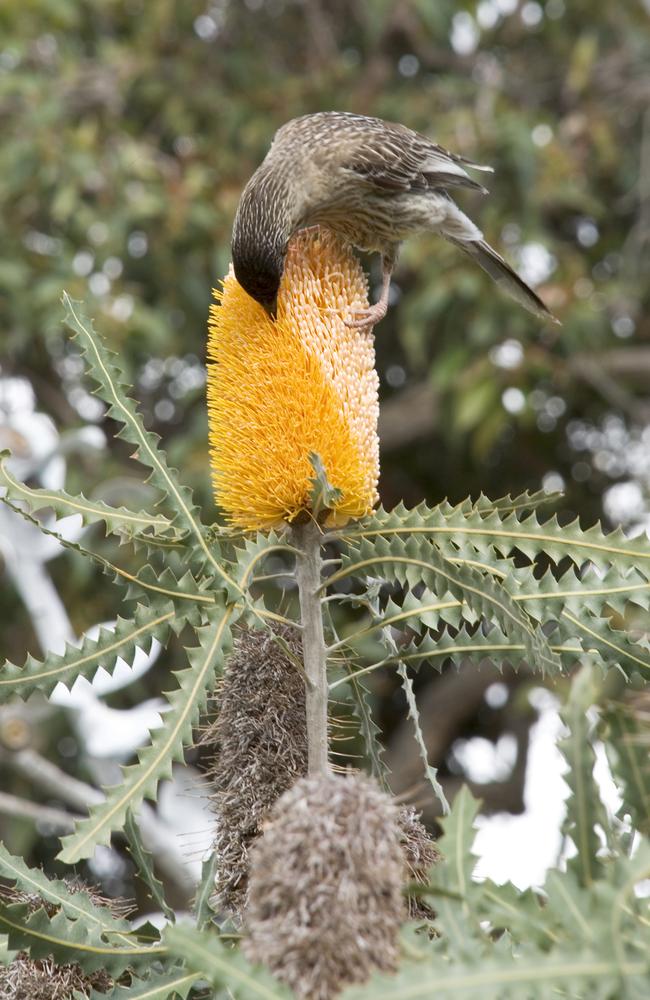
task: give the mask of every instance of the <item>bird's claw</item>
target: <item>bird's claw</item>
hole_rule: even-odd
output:
[[[377,323],[385,317],[387,309],[383,304],[378,303],[369,308],[357,311],[352,314],[350,318],[345,321],[346,326],[357,329],[364,328],[368,328],[372,329]]]

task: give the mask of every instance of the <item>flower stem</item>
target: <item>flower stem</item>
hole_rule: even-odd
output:
[[[296,574],[300,602],[304,664],[306,677],[306,714],[308,745],[308,773],[312,775],[325,774],[329,772],[327,723],[328,717],[328,692],[326,668],[326,649],[324,639],[321,600],[318,592],[321,582],[321,534],[316,523],[309,522],[301,525],[295,525],[292,530],[294,543],[300,551],[297,561]]]

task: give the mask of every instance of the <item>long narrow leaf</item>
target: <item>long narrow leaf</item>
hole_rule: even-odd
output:
[[[102,932],[127,932],[130,926],[126,920],[115,917],[108,908],[96,905],[85,890],[75,891],[64,881],[48,878],[39,868],[29,868],[22,858],[11,855],[5,846],[0,842],[0,878],[13,882],[18,889],[28,894],[36,896],[58,908],[69,918],[80,921],[89,928]]]
[[[71,685],[80,675],[92,679],[98,668],[103,667],[108,673],[112,670],[118,658],[131,660],[137,648],[147,651],[153,640],[164,641],[176,617],[176,612],[171,602],[160,606],[147,607],[137,606],[132,620],[118,618],[114,629],[101,628],[96,640],[85,636],[80,645],[68,645],[63,654],[50,654],[42,661],[30,656],[22,668],[7,661],[0,670],[0,704],[17,695],[24,699],[36,689],[43,695],[49,695],[59,681]]]
[[[6,905],[0,902],[0,932],[8,935],[9,947],[26,951],[35,959],[51,956],[59,963],[77,963],[86,971],[91,972],[102,968],[112,974],[149,964],[167,952],[163,945],[142,945],[137,942],[122,944],[113,944],[107,941],[99,929],[90,927],[83,919],[70,920],[62,910],[50,917],[43,907],[32,913],[26,904],[16,904]]]
[[[569,735],[560,740],[558,746],[570,766],[565,778],[571,789],[572,793],[567,803],[567,817],[563,828],[572,837],[577,849],[577,855],[569,861],[569,865],[575,870],[582,886],[590,886],[602,873],[602,862],[597,855],[601,845],[596,832],[596,824],[607,830],[608,822],[593,776],[595,754],[592,744],[592,727],[587,712],[598,701],[600,689],[594,668],[586,662],[574,677],[567,702],[560,714],[569,731]]]
[[[89,373],[98,385],[98,391],[109,406],[108,414],[123,425],[118,435],[136,447],[135,457],[151,471],[150,480],[160,490],[174,515],[173,522],[189,531],[206,561],[214,572],[221,577],[231,594],[240,592],[239,586],[231,579],[218,558],[216,540],[208,542],[189,488],[181,483],[175,470],[171,469],[159,444],[159,437],[146,429],[137,407],[128,394],[128,388],[111,352],[105,346],[90,321],[83,314],[80,303],[74,302],[65,291],[62,299],[65,310],[65,321],[73,331],[80,345],[82,354],[88,365]]]
[[[213,987],[224,987],[232,991],[237,1000],[288,1000],[292,993],[282,987],[266,972],[249,964],[239,952],[228,951],[215,934],[204,931],[200,933],[196,928],[178,925],[166,929],[165,934],[165,941],[171,953],[182,959],[190,970],[199,973],[209,981]]]
[[[223,660],[230,637],[230,627],[236,613],[234,607],[216,609],[212,614],[210,624],[197,630],[199,645],[187,651],[191,666],[175,675],[179,686],[167,696],[171,707],[166,714],[163,727],[155,731],[150,744],[139,752],[139,763],[125,768],[123,781],[118,785],[106,790],[107,799],[93,808],[89,817],[79,822],[74,833],[64,839],[60,859],[67,863],[73,863],[92,854],[97,844],[108,843],[113,830],[121,828],[128,808],[136,808],[143,798],[154,796],[159,780],[171,777],[172,762],[182,760],[184,747],[191,743],[192,731],[214,685],[216,672]]]
[[[90,996],[90,1000],[170,1000],[178,997],[182,1000],[186,1000],[192,986],[201,977],[195,973],[189,973],[179,968],[159,974],[155,973],[147,975],[145,979],[133,981],[130,986],[118,985],[108,993],[93,991]]]
[[[428,752],[421,729],[419,713],[411,679],[409,677],[404,663],[398,663],[398,672],[401,678],[407,701],[409,714],[414,726],[416,739],[426,776],[436,797],[440,801],[444,813],[449,813],[449,804],[437,777],[437,769],[430,765],[428,758]]]
[[[155,876],[152,856],[142,843],[142,836],[132,812],[131,808],[127,809],[124,831],[130,853],[142,880],[149,891],[154,902],[171,923],[175,921],[175,913],[165,901],[163,883]]]
[[[17,501],[26,501],[32,511],[50,507],[60,518],[78,514],[86,525],[103,521],[108,532],[121,536],[129,537],[138,533],[142,534],[143,540],[147,539],[146,531],[154,535],[162,535],[174,540],[178,538],[178,531],[174,529],[170,519],[161,514],[151,514],[143,511],[137,512],[130,511],[123,507],[115,508],[96,500],[88,500],[83,495],[73,496],[62,490],[48,490],[31,488],[13,476],[8,464],[10,453],[4,450],[0,455],[0,487],[4,487],[8,498]]]
[[[579,567],[589,560],[602,569],[612,565],[636,569],[650,580],[650,541],[642,536],[629,539],[620,528],[606,534],[598,523],[585,530],[577,519],[566,525],[561,525],[555,517],[541,522],[535,512],[522,519],[516,510],[503,516],[498,509],[488,513],[475,509],[467,510],[461,505],[454,507],[442,504],[432,508],[423,503],[409,511],[402,505],[389,512],[381,508],[374,512],[373,517],[359,528],[344,529],[340,534],[347,539],[424,535],[436,539],[446,555],[451,556],[458,546],[468,542],[480,553],[499,552],[506,555],[516,549],[533,559],[543,553],[558,562],[568,558]]]

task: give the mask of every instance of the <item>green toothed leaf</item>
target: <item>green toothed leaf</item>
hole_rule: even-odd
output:
[[[420,718],[412,682],[403,663],[398,662],[398,673],[401,678],[407,701],[409,715],[414,725],[416,739],[422,761],[425,774],[434,794],[441,804],[444,814],[449,813],[449,804],[437,776],[437,769],[430,765],[428,758],[428,751],[425,743],[420,724]]]
[[[643,992],[630,992],[646,987],[650,965],[643,955],[632,956],[620,962],[613,956],[603,956],[599,949],[584,950],[578,955],[574,950],[558,949],[552,956],[524,947],[514,956],[504,948],[497,957],[483,958],[480,963],[471,958],[451,964],[442,958],[428,962],[406,962],[395,975],[374,976],[366,986],[345,990],[340,1000],[438,1000],[528,1000],[532,998],[571,997],[576,999],[613,1000],[643,996]]]
[[[612,770],[622,787],[623,801],[620,811],[621,816],[629,813],[635,829],[646,835],[650,834],[650,716],[647,693],[630,692],[623,701],[609,702],[603,716],[605,727],[605,745]]]
[[[196,916],[196,926],[200,931],[210,923],[214,913],[210,904],[210,900],[215,891],[215,881],[219,858],[217,852],[213,850],[210,855],[202,864],[201,876],[194,903],[194,909]]]
[[[177,925],[166,929],[165,940],[170,952],[183,960],[189,970],[199,973],[209,981],[214,988],[225,987],[238,1000],[288,1000],[293,994],[279,984],[265,971],[248,963],[240,952],[226,949],[215,934],[184,925]]]
[[[373,719],[370,701],[370,693],[359,678],[353,675],[347,678],[352,695],[352,712],[359,722],[359,728],[363,741],[365,753],[370,767],[370,772],[385,790],[389,788],[389,773],[386,765],[382,758],[384,750],[379,741],[380,728]]]
[[[502,514],[497,508],[488,512],[474,508],[467,510],[462,503],[454,507],[444,503],[432,508],[423,503],[409,511],[401,504],[389,512],[380,507],[368,521],[356,527],[341,530],[340,537],[350,540],[363,538],[425,535],[434,539],[446,556],[452,557],[457,548],[469,543],[477,554],[490,556],[494,552],[507,556],[515,549],[532,559],[544,553],[557,563],[567,559],[579,567],[589,560],[602,570],[614,565],[621,571],[625,568],[634,569],[650,580],[650,540],[642,536],[629,539],[620,528],[606,534],[598,523],[587,529],[582,528],[578,519],[562,526],[554,516],[541,523],[535,511],[522,519],[518,511]]]
[[[191,742],[193,730],[213,688],[217,671],[223,662],[230,639],[230,629],[236,616],[235,608],[217,608],[211,613],[210,624],[198,629],[199,645],[187,651],[191,666],[175,674],[179,687],[166,695],[171,707],[165,714],[163,726],[153,732],[150,744],[139,752],[139,762],[124,769],[123,779],[120,784],[106,790],[107,799],[91,809],[89,817],[79,822],[74,833],[64,838],[59,858],[66,863],[71,864],[90,856],[97,845],[109,843],[112,831],[122,828],[128,808],[136,808],[144,797],[154,797],[160,780],[171,777],[172,763],[183,760],[184,747]]]
[[[222,566],[216,541],[213,537],[209,544],[190,490],[180,482],[176,471],[170,468],[159,444],[159,436],[147,430],[135,403],[128,394],[128,387],[112,353],[106,347],[88,319],[83,314],[81,303],[75,302],[64,292],[62,300],[65,310],[65,321],[72,330],[87,364],[89,373],[98,386],[98,392],[108,405],[108,415],[121,423],[122,429],[117,435],[136,447],[134,456],[150,470],[150,480],[161,492],[173,515],[171,519],[174,526],[187,531],[193,538],[202,559],[225,585],[231,597],[241,591]]]
[[[114,630],[102,627],[96,639],[84,637],[79,646],[69,644],[63,654],[50,654],[42,661],[30,656],[22,668],[7,661],[0,670],[0,704],[17,695],[24,699],[36,689],[43,695],[50,695],[57,683],[62,682],[71,687],[77,677],[82,676],[92,679],[98,668],[102,667],[110,673],[119,657],[131,662],[137,648],[149,651],[153,640],[164,641],[175,622],[176,612],[172,604],[168,603],[149,607],[137,606],[133,618],[129,620],[118,617]]]
[[[6,495],[10,500],[27,502],[31,511],[51,508],[58,517],[67,517],[71,515],[80,515],[84,524],[105,523],[107,533],[130,538],[140,533],[144,542],[157,536],[165,536],[170,542],[179,540],[179,531],[174,528],[170,519],[161,514],[151,514],[143,511],[133,512],[122,507],[114,508],[99,501],[86,499],[83,495],[73,496],[61,489],[57,490],[33,489],[13,476],[8,464],[10,453],[3,450],[0,454],[0,487],[6,488]]]
[[[477,862],[472,847],[476,834],[475,821],[480,803],[473,798],[466,786],[462,786],[454,799],[448,815],[440,820],[443,830],[443,837],[438,841],[443,861],[432,869],[431,902],[437,914],[437,925],[457,955],[464,955],[476,948],[476,942],[472,940],[472,933],[479,934],[479,919],[476,906],[471,905],[480,895],[480,886],[472,881],[472,874]]]
[[[530,620],[505,587],[488,574],[481,573],[470,565],[459,565],[451,559],[444,558],[432,542],[415,538],[404,540],[398,537],[388,539],[380,538],[363,540],[343,554],[341,569],[329,577],[328,585],[348,576],[363,577],[381,575],[412,587],[422,581],[442,601],[447,592],[470,608],[475,613],[499,624],[506,634],[524,644],[530,661],[538,669],[556,671],[560,663],[550,649],[543,632]]]
[[[145,967],[167,952],[163,945],[142,945],[136,941],[125,943],[114,943],[96,927],[91,927],[85,919],[70,919],[62,910],[50,917],[44,908],[31,912],[28,905],[21,903],[6,905],[0,901],[0,933],[7,933],[10,948],[26,950],[33,960],[50,956],[60,963],[78,963],[85,972],[92,972],[101,968],[112,974],[118,974],[129,968]]]
[[[129,931],[130,925],[126,920],[114,916],[109,909],[94,903],[88,892],[83,889],[73,891],[72,887],[63,881],[47,877],[40,869],[28,867],[22,858],[11,855],[5,846],[0,841],[0,877],[4,880],[10,881],[21,891],[36,896],[57,907],[70,919],[79,920],[89,928],[102,933],[124,933]]]
[[[141,832],[133,816],[133,811],[128,808],[124,825],[124,831],[128,846],[129,852],[135,864],[141,878],[150,893],[152,900],[171,922],[175,922],[175,914],[165,900],[163,884],[156,876],[154,872],[153,859],[150,853],[144,846]]]
[[[118,985],[107,993],[92,991],[89,1000],[171,1000],[175,998],[186,1000],[192,986],[201,977],[195,973],[188,973],[180,968],[161,973],[150,973],[144,979],[133,980],[130,986]]]
[[[609,825],[594,778],[595,753],[592,744],[592,724],[589,719],[588,713],[591,707],[599,701],[600,685],[595,669],[586,662],[574,676],[567,702],[560,714],[570,734],[559,741],[558,746],[570,767],[565,777],[572,793],[567,802],[567,814],[563,829],[573,840],[579,853],[567,863],[578,875],[581,885],[589,886],[602,875],[602,860],[597,856],[601,844],[596,832],[597,823],[606,831]]]
[[[565,610],[560,617],[557,635],[563,641],[577,639],[585,652],[600,659],[607,665],[618,669],[627,677],[639,672],[646,680],[650,675],[650,651],[647,638],[640,638],[638,642],[632,641],[627,633],[621,630],[612,628],[610,620],[596,617],[588,614],[576,615]]]

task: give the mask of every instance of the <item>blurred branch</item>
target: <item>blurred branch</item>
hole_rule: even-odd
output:
[[[30,558],[28,546],[19,544],[29,538],[16,514],[0,503],[0,546],[5,557],[5,568],[29,614],[40,645],[43,652],[62,650],[67,642],[73,642],[75,637],[67,613],[56,588],[52,582],[42,560]]]
[[[30,802],[4,792],[0,792],[0,813],[11,816],[28,819],[40,823],[46,823],[53,827],[57,833],[67,833],[72,832],[74,825],[74,818],[62,810],[47,806]]]
[[[0,763],[7,764],[47,794],[63,801],[81,813],[85,813],[90,805],[104,801],[105,795],[93,786],[79,780],[70,775],[32,749],[25,748],[14,752],[0,749]],[[152,808],[145,803],[139,814],[138,822],[145,846],[155,854],[157,862],[170,880],[186,895],[194,890],[194,882],[190,873],[179,858],[174,834],[158,818]],[[58,815],[60,832],[69,832],[73,827],[75,818],[61,811],[17,799],[13,804],[14,814],[36,819],[47,819],[41,811],[45,810]],[[10,811],[3,808],[0,799],[0,811]],[[64,819],[68,826],[60,826]],[[19,813],[14,811],[20,807],[23,811]],[[7,796],[12,801],[14,796]]]
[[[475,664],[466,664],[457,671],[451,670],[436,678],[418,693],[421,726],[428,753],[428,760],[435,767],[443,766],[448,752],[454,741],[469,730],[484,703],[485,690],[497,681],[514,690],[522,680],[511,670],[485,664],[478,671]],[[532,712],[517,711],[508,704],[504,710],[503,731],[513,732],[517,741],[517,759],[508,780],[477,784],[469,783],[475,794],[482,799],[484,812],[507,811],[517,813],[523,811],[523,797],[529,733],[534,717]],[[385,753],[385,761],[391,776],[390,783],[393,794],[399,796],[419,784],[422,766],[417,747],[413,739],[410,720],[405,719],[395,731]],[[468,780],[463,776],[439,777],[446,795],[451,799],[462,783]],[[437,816],[437,804],[429,794],[427,801],[419,801],[425,821],[430,822]]]
[[[89,805],[104,801],[104,796],[100,791],[68,774],[34,750],[26,748],[13,753],[0,750],[0,762],[10,764],[17,772],[31,781],[34,785],[64,801],[69,805],[83,813]]]
[[[569,371],[574,377],[587,383],[614,409],[622,411],[635,423],[644,424],[650,420],[650,405],[646,402],[639,400],[619,382],[607,368],[602,359],[594,358],[587,355],[577,355],[570,359],[568,367]],[[648,360],[650,363],[650,352],[648,352]]]
[[[620,383],[619,379],[634,382],[638,380],[647,386],[647,379],[650,374],[650,348],[632,347],[605,351],[598,354],[587,352],[576,353],[563,363],[572,379],[588,383],[609,405],[626,413],[633,421],[642,424],[650,421],[650,403],[640,400]],[[433,432],[437,426],[440,418],[440,395],[429,382],[423,381],[409,386],[382,404],[379,421],[379,432],[382,449],[386,452],[400,448]]]

